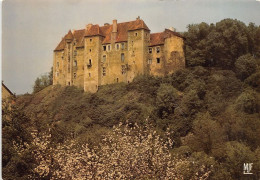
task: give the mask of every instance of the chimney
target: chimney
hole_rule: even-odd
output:
[[[116,33],[117,31],[117,20],[113,20],[113,31],[111,32]]]
[[[136,20],[140,20],[140,16],[139,15],[136,19]]]
[[[168,28],[168,29],[174,32],[176,31],[176,29],[172,27]]]
[[[104,23],[104,26],[109,26],[109,23]]]
[[[75,29],[73,29],[72,32],[73,35],[75,33]]]
[[[87,24],[85,28],[86,28],[87,31],[90,27],[91,29],[92,24],[90,23],[91,24]]]

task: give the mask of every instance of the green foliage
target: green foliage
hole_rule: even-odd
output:
[[[258,100],[256,92],[251,89],[248,89],[246,90],[240,94],[236,101],[236,106],[237,110],[240,110],[246,113],[252,114],[258,112]]]
[[[188,32],[184,33],[186,40],[185,44],[186,48],[186,57],[187,65],[191,67],[196,66],[214,66],[221,67],[225,69],[232,69],[236,59],[240,56],[249,53],[255,56],[259,57],[259,50],[260,46],[259,42],[260,34],[260,28],[251,23],[248,27],[242,22],[237,20],[229,19],[224,19],[217,23],[208,25],[209,24],[204,23],[188,25]]]
[[[39,77],[38,76],[34,83],[33,89],[33,93],[36,93],[49,86],[53,84],[53,67],[52,67],[50,72],[46,75],[43,75]]]
[[[221,145],[222,147],[224,140],[225,142],[225,137],[224,132],[222,128],[219,124],[219,123],[213,120],[209,113],[204,113],[206,114],[198,114],[194,122],[193,127],[193,136],[189,142],[190,147],[194,150],[197,151],[203,151],[208,154],[212,154],[216,157],[218,157],[222,155],[220,151]]]
[[[256,61],[253,56],[249,55],[251,54],[247,54],[242,56],[241,56],[236,60],[235,65],[237,76],[242,80],[246,79],[248,77],[254,73],[255,73],[256,69],[257,69],[257,65]]]
[[[178,97],[177,90],[172,86],[168,84],[161,84],[158,90],[157,89],[157,94],[156,101],[158,112],[159,117],[162,118],[166,117],[170,114],[173,113],[177,103]]]
[[[16,144],[21,145],[19,144],[30,143],[32,140],[30,133],[31,121],[17,106],[11,104],[7,101],[2,101],[2,159],[2,170],[3,178],[8,179],[25,179],[29,173],[33,165],[32,158],[28,153],[21,154],[17,152]]]
[[[225,144],[225,152],[224,157],[226,157],[225,160],[225,166],[228,172],[230,172],[232,179],[238,179],[243,176],[242,173],[244,172],[240,170],[242,169],[243,171],[243,164],[246,162],[254,162],[254,155],[250,148],[243,144],[236,141],[230,141]]]
[[[259,93],[260,91],[260,69],[259,71],[253,74],[246,79],[245,78],[245,83],[256,89]]]

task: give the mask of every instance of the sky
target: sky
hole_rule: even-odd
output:
[[[52,66],[53,58],[53,51],[66,33],[71,29],[83,29],[89,23],[102,25],[105,23],[112,23],[112,19],[117,19],[118,23],[135,20],[139,15],[151,30],[151,33],[160,32],[166,28],[173,27],[178,31],[186,31],[187,24],[194,24],[202,22],[211,23],[215,23],[223,19],[228,18],[237,19],[247,24],[250,22],[260,25],[260,0],[3,0],[2,5],[2,64],[1,68],[2,72],[2,79],[7,87],[13,92],[17,94],[31,93],[36,78],[49,72]]]

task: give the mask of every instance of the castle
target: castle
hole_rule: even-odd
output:
[[[53,84],[69,85],[73,85],[84,88],[84,91],[95,93],[101,85],[122,82],[130,83],[137,75],[148,74],[158,76],[163,76],[173,72],[177,69],[185,67],[185,63],[183,47],[183,37],[178,33],[169,28],[164,31],[159,33],[150,33],[150,30],[144,22],[139,16],[135,21],[121,23],[117,23],[117,20],[113,20],[112,24],[105,23],[103,26],[88,24],[85,29],[69,31],[62,39],[54,51],[53,70]]]

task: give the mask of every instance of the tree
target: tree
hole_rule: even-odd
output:
[[[236,101],[235,106],[236,104],[236,108],[238,111],[242,111],[249,114],[257,113],[258,111],[258,100],[257,95],[255,91],[251,89],[248,89],[246,90],[240,94]]]
[[[255,73],[255,72],[257,68],[257,64],[255,58],[249,54],[248,54],[241,56],[236,60],[235,65],[236,73],[238,77],[242,80],[246,79],[248,77],[254,73]]]
[[[32,168],[33,158],[31,155],[31,152],[25,152],[19,153],[16,149],[25,145],[23,144],[29,144],[32,140],[30,133],[29,127],[31,126],[31,120],[16,106],[3,101],[2,104],[2,173],[4,179],[26,179],[27,176]]]
[[[177,90],[172,86],[168,84],[161,84],[157,92],[157,95],[156,100],[159,116],[160,117],[162,118],[168,116],[169,114],[174,112],[174,109],[177,103],[178,97]]]
[[[198,114],[193,124],[193,130],[194,136],[190,142],[191,147],[196,151],[203,151],[208,154],[213,154],[218,157],[219,156],[221,156],[221,152],[220,152],[222,145],[225,141],[224,131],[217,121],[212,120],[212,119],[209,113],[201,114],[202,113]]]
[[[112,132],[105,135],[102,142],[97,148],[90,149],[87,143],[79,147],[74,141],[66,143],[60,144],[55,148],[50,147],[50,135],[46,134],[40,137],[34,136],[33,144],[37,147],[34,153],[37,163],[34,173],[31,177],[31,179],[42,179],[46,178],[51,179],[155,179],[183,179],[183,169],[186,167],[191,167],[195,163],[198,168],[190,172],[187,170],[191,179],[207,179],[210,173],[210,169],[202,164],[197,164],[193,159],[191,160],[183,158],[174,158],[170,152],[170,148],[173,142],[170,138],[165,141],[163,141],[157,133],[148,125],[141,127],[136,124],[133,126],[119,124],[119,126],[114,127]]]
[[[49,86],[53,84],[53,67],[51,67],[51,71],[46,75],[41,75],[43,76],[37,77],[37,79],[35,81],[33,88],[33,93],[36,93]]]
[[[232,69],[235,61],[239,56],[249,53],[253,53],[256,54],[256,47],[258,47],[259,42],[255,42],[254,39],[260,37],[260,34],[253,28],[251,28],[253,32],[249,34],[249,28],[242,22],[237,20],[229,19],[225,19],[215,24],[217,25],[211,24],[209,25],[205,23],[196,24],[188,25],[188,31],[184,35],[186,39],[185,45],[187,65],[191,67],[200,65],[201,66],[216,66],[221,67],[227,69]]]

